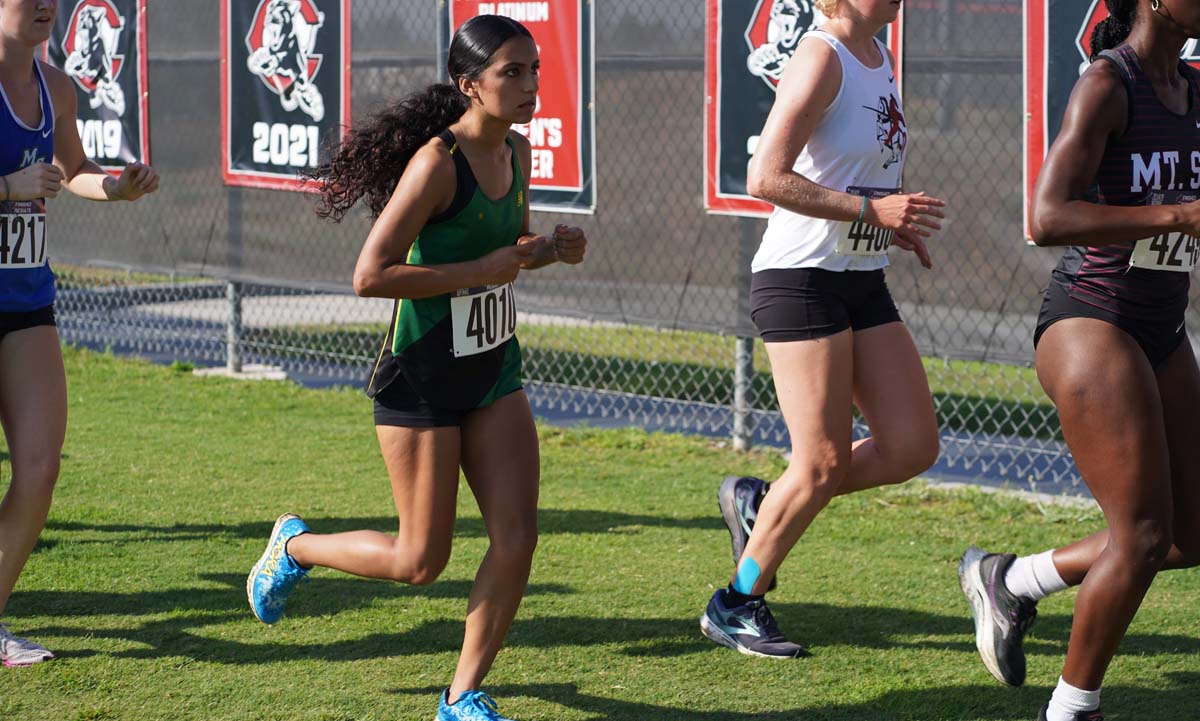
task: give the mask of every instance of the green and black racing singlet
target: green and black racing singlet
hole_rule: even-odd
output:
[[[521,387],[521,351],[515,335],[516,307],[511,284],[463,289],[429,298],[396,300],[391,325],[365,391],[372,399],[400,375],[429,404],[451,410],[468,410],[484,406]],[[494,201],[483,192],[449,129],[438,137],[449,149],[456,167],[456,194],[449,208],[428,221],[411,247],[405,263],[413,265],[437,265],[473,261],[503,247],[513,245],[523,228],[525,196],[524,183],[517,154],[510,140],[506,140],[512,150],[513,180],[508,193]]]

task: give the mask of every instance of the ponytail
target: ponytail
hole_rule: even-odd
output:
[[[492,56],[505,42],[515,37],[533,38],[528,30],[517,21],[496,15],[480,15],[467,20],[454,35],[448,52],[447,70],[453,84],[435,84],[418,93],[407,96],[397,104],[369,116],[351,129],[340,144],[332,143],[326,160],[306,174],[308,178],[323,184],[316,210],[318,216],[339,222],[353,205],[364,197],[373,217],[378,217],[389,200],[399,179],[417,150],[463,116],[469,105],[468,99],[457,87],[461,78],[477,79],[491,63]]]
[[[328,159],[310,172],[309,177],[323,183],[316,210],[318,216],[339,222],[353,205],[364,198],[373,217],[378,217],[390,198],[400,177],[417,150],[460,118],[467,110],[467,98],[453,86],[446,84],[433,84],[422,91],[408,96],[395,105],[374,113],[350,129],[343,141],[331,148]]]
[[[1090,38],[1091,61],[1095,59],[1102,51],[1116,47],[1126,40],[1131,33],[1137,7],[1138,0],[1104,0],[1110,15],[1095,27]]]

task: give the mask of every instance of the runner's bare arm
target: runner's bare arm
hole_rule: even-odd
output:
[[[435,140],[418,150],[403,173],[391,197],[371,229],[358,258],[352,282],[357,295],[366,297],[405,298],[427,298],[460,289],[508,282],[517,276],[521,261],[532,255],[533,249],[516,245],[500,249],[474,261],[435,265],[408,265],[407,260],[412,245],[429,219],[450,206],[456,189],[456,177],[453,160],[444,145]]]
[[[549,237],[529,231],[530,218],[529,199],[530,178],[532,166],[531,147],[527,138],[516,131],[510,131],[509,136],[514,145],[525,181],[523,211],[524,215],[521,234],[517,237],[517,244],[530,246],[533,250],[532,254],[522,265],[522,269],[532,270],[544,267],[556,262],[575,264],[582,261],[586,248],[586,237],[581,229],[561,224],[556,226],[553,235]]]
[[[137,162],[127,164],[119,178],[113,178],[86,155],[79,137],[76,123],[77,99],[72,81],[58,69],[42,63],[42,68],[56,113],[54,124],[54,164],[64,173],[63,185],[75,195],[95,201],[122,200],[135,200],[158,189],[159,181],[157,174],[150,166]]]
[[[779,84],[775,100],[748,168],[747,189],[750,195],[796,213],[812,217],[840,221],[854,221],[861,210],[861,198],[817,184],[794,171],[793,166],[829,107],[837,97],[842,81],[842,70],[836,51],[825,42],[817,38],[810,37],[803,40],[787,65]]]
[[[1071,94],[1061,131],[1052,146],[1037,180],[1031,207],[1031,229],[1033,242],[1039,246],[1104,245],[1130,242],[1171,231],[1196,232],[1200,227],[1200,203],[1168,206],[1119,207],[1088,202],[1082,199],[1097,175],[1108,140],[1121,136],[1127,124],[1127,93],[1118,70],[1110,62],[1096,62],[1082,75]]]

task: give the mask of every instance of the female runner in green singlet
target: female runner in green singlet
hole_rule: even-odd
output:
[[[454,85],[435,85],[367,119],[350,133],[320,173],[325,182],[319,214],[339,220],[357,201],[365,199],[376,219],[356,264],[353,287],[360,296],[397,298],[391,326],[367,387],[374,400],[377,435],[389,473],[399,521],[397,536],[366,530],[327,535],[312,534],[297,516],[285,513],[277,522],[266,550],[248,578],[247,590],[254,613],[268,624],[281,617],[288,592],[311,566],[324,566],[362,576],[429,585],[439,576],[450,556],[460,466],[478,503],[491,542],[470,595],[463,646],[455,677],[440,699],[437,719],[500,719],[495,702],[479,690],[522,600],[537,539],[536,511],[539,480],[538,440],[529,403],[522,389],[512,284],[519,272],[557,262],[581,263],[587,242],[581,229],[559,225],[550,237],[529,233],[528,180],[532,158],[529,141],[510,127],[532,120],[538,91],[538,52],[532,36],[520,23],[499,16],[480,16],[466,22],[452,40],[447,66]]]

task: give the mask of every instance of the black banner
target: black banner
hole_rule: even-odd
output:
[[[304,188],[298,173],[317,166],[321,141],[333,130],[343,131],[350,119],[350,45],[349,0],[221,0],[222,55],[222,135],[223,175],[226,185],[295,190]]]
[[[1083,71],[1090,65],[1090,39],[1093,29],[1109,15],[1104,0],[1027,0],[1025,4],[1025,40],[1024,45],[1026,126],[1025,139],[1025,199],[1026,237],[1029,238],[1028,214],[1029,204],[1044,158],[1059,132],[1071,92]],[[1182,55],[1184,60],[1200,69],[1200,41],[1193,39],[1186,42]]]
[[[706,19],[706,138],[705,205],[709,212],[751,216],[769,216],[771,206],[748,195],[746,191],[747,167],[775,98],[776,88],[787,64],[805,32],[818,27],[823,18],[810,0],[707,0]],[[889,47],[896,60],[897,86],[902,89],[903,51],[903,11],[896,21],[881,31],[879,39]]]
[[[146,0],[68,0],[59,5],[54,28],[46,47],[46,59],[64,71],[74,82],[78,100],[77,125],[84,150],[88,157],[110,172],[119,172],[125,165],[137,161],[149,162],[146,31]]]

